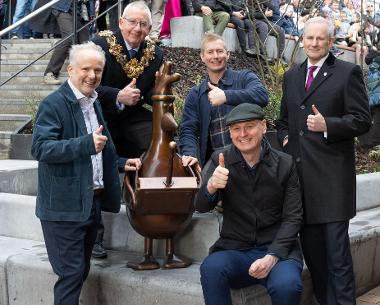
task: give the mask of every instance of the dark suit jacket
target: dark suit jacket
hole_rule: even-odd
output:
[[[38,189],[36,209],[36,214],[41,220],[56,221],[83,221],[89,218],[93,201],[93,174],[91,156],[96,153],[92,134],[88,134],[81,108],[75,96],[66,81],[59,89],[51,94],[42,101],[39,107],[34,128],[32,146],[32,156],[39,161],[38,172]],[[100,125],[104,125],[103,134],[107,136],[108,140],[102,152],[103,162],[103,172],[104,190],[102,204],[102,210],[110,212],[118,212],[120,209],[121,189],[119,181],[118,171],[124,171],[125,160],[117,157],[114,146],[104,120],[99,102],[95,101],[94,106]]]
[[[155,82],[155,74],[159,69],[163,62],[163,53],[161,49],[156,46],[155,49],[155,58],[149,62],[149,66],[145,68],[143,73],[138,77],[136,87],[140,89],[142,98],[136,106],[126,106],[122,112],[118,111],[116,104],[117,93],[132,81],[130,78],[128,78],[121,66],[116,60],[114,56],[109,53],[109,48],[105,38],[98,36],[93,39],[94,43],[100,46],[104,51],[106,55],[106,64],[103,72],[101,86],[99,86],[97,90],[106,121],[117,120],[127,120],[130,122],[144,120],[151,120],[151,113],[149,113],[141,106],[145,103],[151,104],[151,98]],[[129,59],[129,53],[127,49],[121,33],[119,29],[115,34],[117,41],[123,48],[123,52]],[[143,50],[145,47],[145,42],[143,47],[140,47],[137,57],[139,60],[143,54]]]
[[[283,95],[280,118],[277,125],[279,142],[282,143],[285,136],[289,136],[289,143],[284,147],[284,151],[291,154],[296,162],[303,189],[303,194],[305,222],[309,224],[325,223],[348,220],[356,214],[356,178],[355,169],[354,138],[366,132],[370,127],[371,122],[367,95],[360,67],[340,60],[330,54],[314,80],[307,94],[305,88],[307,61],[287,72],[284,77],[283,88]],[[327,129],[327,139],[322,132],[309,132],[306,125],[307,116],[312,113],[311,107],[313,103],[325,118]]]

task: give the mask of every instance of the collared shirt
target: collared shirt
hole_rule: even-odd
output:
[[[134,50],[138,53],[140,46],[140,45],[136,48],[132,48],[125,39],[124,41],[127,48],[128,52],[132,49]]]
[[[314,65],[310,63],[309,59],[308,58],[307,65],[307,70],[305,82],[305,87],[307,82],[307,81],[310,70],[308,69],[312,66],[317,66],[317,67],[314,71],[313,75],[314,79],[317,75],[320,69],[326,60],[329,55],[329,52],[325,57],[321,58],[317,63],[318,64],[314,64]],[[328,139],[327,138],[328,134],[327,135],[327,131],[324,131],[324,138]]]
[[[99,124],[95,110],[93,105],[98,95],[95,90],[90,97],[87,97],[80,92],[73,84],[69,78],[68,83],[79,103],[84,117],[86,127],[88,134],[92,134],[99,126]],[[93,184],[95,189],[103,188],[104,185],[103,180],[103,167],[102,152],[98,152],[100,153],[91,156],[92,165],[93,171]]]
[[[305,81],[305,87],[306,85],[309,73],[310,70],[308,69],[312,66],[317,66],[317,67],[314,71],[313,76],[314,78],[314,80],[317,75],[320,69],[326,60],[329,55],[329,52],[325,57],[321,58],[316,64],[311,64],[308,58],[307,65],[307,71]]]

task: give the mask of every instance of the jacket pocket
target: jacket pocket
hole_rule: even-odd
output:
[[[51,180],[50,203],[50,209],[55,211],[70,212],[77,212],[82,210],[81,194],[80,189],[80,179],[77,177],[64,177],[52,176]]]

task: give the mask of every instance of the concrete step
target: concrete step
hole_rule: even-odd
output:
[[[52,92],[52,89],[47,88],[38,90],[35,90],[31,88],[23,90],[16,88],[5,90],[0,90],[0,99],[6,98],[15,100],[28,99],[32,98],[36,96],[36,92],[38,92],[39,96],[43,97],[48,95],[48,94]]]
[[[34,95],[32,96],[29,92],[27,96],[16,98],[11,99],[7,98],[1,98],[0,103],[0,113],[15,114],[26,114],[30,115],[32,112],[31,108],[28,101],[33,102],[34,102],[34,99],[41,100],[42,100],[43,96],[38,96]],[[31,100],[33,97],[33,101]]]
[[[11,60],[15,63],[2,63],[1,68],[2,75],[5,72],[17,72],[24,68],[26,66],[32,61],[30,60]],[[24,71],[29,72],[44,72],[47,66],[48,62],[48,60],[39,60]],[[62,71],[66,71],[67,64],[62,67]]]
[[[14,189],[11,184],[7,187],[8,183],[2,183],[2,179],[8,175],[17,177],[17,180],[23,180],[23,166],[25,166],[25,170],[29,170],[34,172],[34,179],[37,179],[38,162],[34,161],[8,160],[0,160],[0,173],[3,172],[5,176],[0,176],[0,185],[4,185],[0,188],[0,192],[27,195],[37,195],[37,189],[36,184],[29,180],[25,181],[25,188],[20,188]],[[380,188],[378,187],[380,184],[380,173],[371,173],[367,174],[356,175],[357,186],[356,184],[356,191],[357,211],[367,210],[373,208],[380,207]],[[31,182],[31,186],[27,185]]]
[[[44,49],[42,50],[23,50],[22,53],[20,52],[17,53],[11,50],[7,50],[2,52],[1,57],[2,60],[6,60],[10,59],[15,60],[15,59],[22,60],[34,60],[36,59],[45,52],[48,50]],[[50,52],[40,59],[42,59],[46,60],[50,59],[52,53]]]
[[[6,92],[10,90],[16,90],[20,91],[20,93],[25,93],[25,91],[37,91],[36,95],[39,95],[39,92],[42,92],[47,89],[51,91],[55,90],[59,85],[48,85],[43,82],[45,67],[39,71],[24,71],[19,74],[2,86],[1,87],[0,92]],[[16,73],[14,72],[2,72],[0,78],[0,83],[6,81]],[[68,73],[63,71],[59,76],[59,79],[63,82],[68,79]],[[13,96],[7,96],[6,94],[2,96],[11,98]],[[24,94],[21,96],[25,96]]]
[[[25,125],[31,121],[31,117],[29,115],[11,114],[0,114],[0,132],[7,132],[18,133]]]
[[[7,193],[0,193],[0,223],[4,224],[0,227],[0,235],[16,238],[30,239],[39,241],[43,241],[43,237],[39,221],[35,216],[35,196],[20,195]],[[216,213],[211,213],[201,214],[195,213],[189,226],[176,236],[176,253],[199,262],[207,255],[209,248],[218,237],[220,233],[218,229],[222,221],[221,215]],[[136,253],[143,253],[143,237],[136,233],[130,224],[125,206],[123,205],[120,213],[116,214],[108,213],[103,213],[103,219],[106,229],[105,231],[104,244],[106,248],[110,249],[126,251]],[[164,257],[165,244],[164,240],[154,240],[154,252],[157,257]],[[34,177],[30,170],[23,175],[29,175],[30,178]],[[16,181],[21,184],[21,182],[12,177],[9,182]],[[14,188],[26,187],[27,186],[17,185]],[[0,187],[4,188],[3,182]]]
[[[82,292],[80,304],[103,305],[139,305],[143,304],[172,305],[202,305],[203,301],[198,271],[199,265],[195,264],[188,268],[180,270],[157,270],[145,272],[137,272],[125,267],[128,260],[137,258],[135,255],[121,252],[110,252],[107,260],[93,260],[91,270]],[[0,279],[5,289],[2,289],[7,298],[2,305],[44,305],[53,304],[53,286],[56,280],[56,276],[51,269],[43,243],[33,242],[10,238],[0,237],[0,244],[2,249],[7,249],[9,256],[5,257],[4,253],[0,254],[3,259],[0,263],[1,269]]]
[[[33,48],[38,49],[38,48],[42,49],[46,49],[53,46],[56,42],[61,41],[58,39],[16,39],[12,40],[6,39],[2,39],[1,42],[2,47],[2,51],[13,48],[20,49],[28,49]]]

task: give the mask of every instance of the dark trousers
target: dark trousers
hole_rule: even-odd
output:
[[[49,260],[54,272],[58,275],[58,279],[54,286],[54,305],[78,305],[81,291],[83,284],[87,277],[90,269],[90,261],[92,249],[95,241],[100,215],[100,202],[98,198],[94,197],[93,205],[89,219],[82,222],[58,221],[47,221],[41,220],[41,223]]]
[[[254,48],[254,44],[253,27],[252,21],[248,18],[243,19],[243,20],[238,18],[238,17],[231,15],[230,20],[230,22],[234,24],[236,26],[236,30],[240,46],[244,51],[246,48],[246,35],[247,33],[248,46],[250,49]]]
[[[302,247],[306,264],[311,274],[315,294],[318,301],[321,305],[351,305],[356,304],[355,295],[355,281],[354,277],[348,232],[349,221],[310,225],[305,225],[301,232],[301,239]]]
[[[283,29],[279,26],[273,23],[268,24],[267,22],[259,20],[255,20],[256,31],[257,31],[261,44],[262,51],[265,55],[265,42],[268,36],[268,35],[275,36],[277,41],[278,53],[278,58],[282,57],[285,46],[285,34]]]
[[[302,291],[302,282],[301,275],[303,265],[298,261],[292,259],[284,260],[280,260],[273,268],[266,279],[258,279],[251,277],[248,273],[249,268],[253,262],[265,256],[268,251],[264,248],[254,248],[256,249],[238,250],[228,250],[215,252],[206,257],[200,268],[202,289],[206,305],[232,305],[230,289],[237,289],[246,287],[251,285],[258,284],[265,286],[272,301],[272,305],[295,305],[299,304]]]
[[[72,44],[72,39],[68,39],[68,40],[58,46],[54,50],[51,58],[45,71],[45,75],[50,72],[57,76],[58,76],[61,69],[65,61],[68,56],[70,48]],[[52,9],[52,14],[55,16],[62,38],[66,38],[68,36],[73,33],[73,16],[71,11],[67,13]],[[77,33],[78,43],[83,43],[89,39],[89,30],[87,27],[81,31]],[[83,26],[82,22],[78,18],[77,23],[77,29]]]

